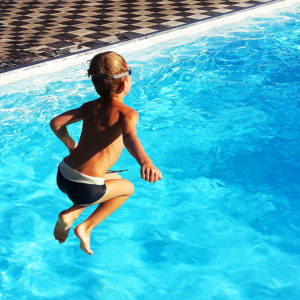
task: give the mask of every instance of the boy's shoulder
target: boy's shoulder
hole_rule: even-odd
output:
[[[79,108],[79,109],[84,110],[88,109],[89,108],[93,108],[95,104],[97,101],[98,100],[92,100],[90,101],[84,102]]]
[[[112,102],[110,106],[111,106],[115,112],[119,113],[122,119],[127,121],[129,120],[131,121],[136,120],[136,122],[139,118],[139,115],[137,111],[136,111],[131,107],[123,103],[117,102],[113,103]],[[97,100],[93,100],[83,103],[81,107],[80,107],[83,112],[85,112],[90,111],[95,109],[95,105],[99,105],[99,99],[95,99]]]
[[[137,123],[138,119],[139,119],[139,115],[137,111],[136,111],[131,107],[123,103],[121,103],[119,107],[119,111],[120,115],[123,120],[123,121],[128,122],[132,122]]]
[[[121,115],[126,116],[131,116],[138,115],[138,113],[131,107],[123,103],[118,103],[117,106],[117,108]]]

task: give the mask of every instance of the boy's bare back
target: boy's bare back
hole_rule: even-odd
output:
[[[116,101],[109,102],[99,99],[85,103],[78,110],[74,110],[74,116],[83,120],[83,125],[80,139],[77,146],[65,160],[71,167],[85,174],[96,177],[103,177],[107,171],[119,158],[124,147],[123,138],[123,134],[127,134],[129,129],[134,129],[138,118],[137,112],[124,104]]]

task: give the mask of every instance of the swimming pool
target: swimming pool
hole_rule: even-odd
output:
[[[140,113],[138,134],[151,158],[163,172],[164,179],[153,186],[140,180],[138,164],[125,152],[115,168],[128,168],[129,172],[124,176],[135,183],[135,194],[116,212],[94,230],[91,243],[95,254],[91,257],[80,251],[77,240],[72,232],[64,245],[59,245],[53,238],[52,231],[59,211],[71,204],[55,185],[56,166],[67,151],[51,132],[48,123],[54,115],[96,97],[85,70],[86,66],[76,66],[53,75],[43,75],[5,86],[0,92],[1,133],[0,212],[1,219],[0,296],[6,299],[50,299],[75,296],[79,299],[251,299],[277,299],[298,300],[300,296],[300,254],[299,209],[300,136],[299,23],[299,5],[278,13],[210,31],[201,37],[191,36],[182,41],[176,40],[124,56],[133,69],[133,88],[125,101]],[[78,138],[80,125],[73,125],[69,131]]]

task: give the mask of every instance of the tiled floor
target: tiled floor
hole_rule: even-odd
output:
[[[140,37],[179,26],[196,22],[224,14],[262,4],[273,0],[165,0],[161,1],[153,0],[49,0],[12,0],[10,1],[0,1],[0,72],[34,62],[38,62],[50,58],[103,46]]]

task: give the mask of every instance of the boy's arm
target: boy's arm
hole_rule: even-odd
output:
[[[158,180],[162,179],[162,175],[159,169],[155,167],[151,160],[148,156],[143,148],[141,143],[137,136],[136,131],[136,125],[138,121],[138,114],[136,111],[132,110],[125,115],[123,119],[123,129],[122,127],[124,145],[129,152],[137,161],[141,167],[141,177],[145,180],[151,182],[155,182]]]
[[[83,119],[82,114],[83,114],[82,110],[83,110],[81,105],[81,107],[76,109],[70,110],[62,114],[57,116],[50,121],[50,126],[55,135],[64,143],[69,150],[70,152],[77,146],[75,141],[73,140],[69,134],[66,126],[79,121]]]

